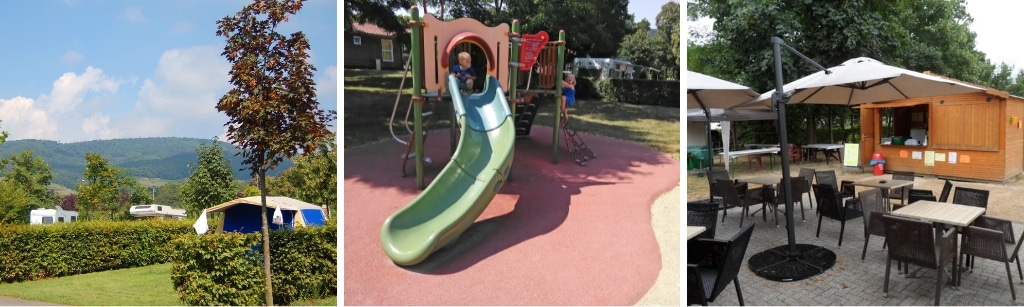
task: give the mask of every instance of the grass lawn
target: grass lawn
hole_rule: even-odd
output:
[[[135,268],[107,271],[19,283],[0,283],[0,295],[35,301],[48,302],[65,305],[85,305],[148,306],[179,306],[184,305],[178,298],[171,281],[171,263]],[[337,306],[337,297],[330,297],[325,299],[295,302],[291,305]]]
[[[579,132],[639,143],[670,155],[678,161],[680,157],[680,108],[637,105],[596,100],[580,100],[569,110],[572,123]],[[391,137],[388,126],[403,75],[403,71],[383,71],[346,69],[344,73],[343,114],[345,122],[344,147],[349,148],[382,141],[390,141]],[[406,79],[394,126],[395,133],[404,139],[408,139],[408,133],[403,123],[406,110],[409,106],[411,79]],[[534,125],[551,126],[555,109],[553,101],[542,101]],[[437,105],[435,120],[429,129],[447,129],[449,122],[450,106],[446,103]]]

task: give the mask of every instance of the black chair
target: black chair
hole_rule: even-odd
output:
[[[1022,272],[1018,253],[1024,238],[1024,233],[1019,240],[1015,240],[1011,221],[985,216],[981,216],[970,225],[962,230],[963,235],[961,241],[960,256],[966,260],[966,256],[974,256],[997,261],[1004,263],[1006,272],[1010,287],[1012,299],[1016,299],[1009,263],[1016,262],[1019,276],[1024,284],[1024,272]],[[969,265],[973,271],[973,259]],[[963,278],[961,274],[958,278]]]
[[[898,205],[893,204],[891,209],[896,210],[908,204],[905,203],[903,198],[904,192],[913,189],[913,183],[909,186],[903,187],[890,189],[887,196],[889,199],[893,199],[900,200],[900,204]],[[892,179],[897,180],[901,180],[914,181],[915,177],[915,173],[911,171],[892,171]],[[908,199],[908,203],[911,203]]]
[[[814,207],[815,197],[811,188],[811,186],[814,182],[815,170],[811,168],[801,168],[799,171],[799,177],[804,178],[807,184],[805,191],[801,191],[801,198],[803,194],[808,194],[810,201],[809,205],[812,210]]]
[[[952,203],[957,204],[987,208],[989,195],[989,191],[985,190],[963,187],[957,187],[954,189]]]
[[[791,177],[791,189],[794,195],[793,200],[794,208],[797,202],[800,204],[801,216],[802,221],[805,221],[804,206],[802,196],[802,191],[809,190],[807,182],[801,177]],[[780,180],[779,189],[775,194],[776,195],[772,202],[775,214],[776,226],[778,226],[778,206],[785,206],[785,194],[782,185],[782,180]]]
[[[705,227],[705,231],[693,238],[700,238],[713,239],[715,235],[716,230],[719,205],[713,202],[687,202],[687,214],[686,225],[691,226],[701,226]]]
[[[820,237],[821,223],[822,219],[826,217],[831,219],[840,221],[841,225],[841,230],[839,238],[839,246],[841,246],[845,229],[845,223],[850,220],[862,217],[864,215],[859,208],[858,199],[851,199],[846,201],[844,205],[839,205],[844,203],[841,195],[831,186],[820,184],[813,185],[815,192],[818,196],[818,203],[819,219],[816,237]]]
[[[883,215],[882,218],[889,247],[886,265],[885,281],[883,288],[883,297],[887,297],[889,287],[889,279],[892,261],[902,262],[936,270],[937,274],[935,298],[935,305],[939,305],[944,273],[943,269],[944,265],[951,262],[956,264],[956,229],[945,230],[941,237],[942,243],[941,252],[936,245],[935,231],[932,223],[924,221],[899,217],[890,215]],[[953,278],[957,278],[959,273],[959,265],[953,265]]]
[[[736,188],[739,194],[740,195],[744,195],[748,187],[747,183],[731,179],[727,170],[711,170],[708,174],[708,179],[710,195],[709,199],[713,201],[720,202],[724,201],[721,194],[714,188],[714,182],[718,180],[732,183]],[[723,207],[719,208],[719,209],[723,210],[722,217],[722,223],[724,223],[727,213],[727,209],[731,208],[727,204],[723,204]]]
[[[761,204],[764,202],[763,195],[763,187],[747,189],[744,194],[739,194],[739,188],[728,181],[716,180],[713,187],[722,195],[724,206],[728,208],[737,207],[742,207],[740,223],[740,227],[743,227],[743,222],[745,218],[749,213],[749,207],[757,204]]]
[[[935,201],[937,200],[935,196],[931,190],[917,189],[911,189],[909,192],[907,203],[912,204],[920,200]]]
[[[815,174],[817,184],[822,185],[829,185],[835,188],[842,196],[842,198],[851,198],[855,197],[855,187],[853,181],[844,180],[837,184],[837,177],[834,170],[827,170],[825,171],[816,171]],[[820,198],[819,194],[818,198]]]
[[[942,190],[941,191],[938,202],[943,202],[943,203],[947,202],[950,193],[953,187],[953,185],[950,180],[945,180],[945,182]]]
[[[752,223],[727,240],[701,239],[695,239],[688,243],[687,254],[687,305],[697,304],[706,305],[716,299],[730,282],[734,284],[740,306],[744,305],[742,294],[737,276],[739,271],[743,265],[746,250],[750,240],[755,224]]]
[[[864,247],[862,251],[862,262],[865,258],[866,254],[866,250],[868,246],[870,237],[873,235],[885,238],[885,231],[881,216],[885,214],[886,210],[881,191],[880,189],[874,188],[859,193],[859,199],[863,212],[864,232],[865,238]],[[885,246],[883,242],[883,248]]]

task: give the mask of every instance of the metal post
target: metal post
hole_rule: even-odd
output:
[[[512,34],[509,40],[511,49],[509,62],[519,62],[521,66],[523,64],[519,60],[520,48],[522,41],[519,31],[520,31],[520,22],[517,18],[512,21]],[[512,119],[514,120],[516,116],[517,81],[520,67],[510,67],[508,90],[509,97],[510,109],[512,112]]]
[[[411,19],[414,23],[411,28],[412,61],[413,75],[413,85],[412,102],[414,106],[414,134],[412,138],[414,142],[415,153],[416,185],[418,189],[425,189],[424,177],[423,146],[423,130],[422,107],[424,99],[421,95],[422,83],[420,76],[423,76],[423,60],[422,47],[420,43],[422,40],[422,20],[419,14],[419,9],[414,5],[410,10]]]

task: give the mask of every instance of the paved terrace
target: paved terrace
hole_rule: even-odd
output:
[[[907,278],[898,274],[894,263],[890,277],[889,298],[882,298],[887,250],[882,250],[883,238],[875,236],[870,240],[865,260],[860,259],[864,241],[863,219],[855,219],[847,222],[842,248],[838,246],[840,222],[823,218],[820,239],[815,236],[818,219],[813,210],[805,205],[806,221],[800,221],[800,211],[795,211],[796,242],[826,247],[837,254],[837,263],[824,273],[803,280],[791,282],[775,282],[757,276],[746,266],[750,257],[767,249],[787,244],[785,219],[780,211],[778,228],[770,212],[765,222],[759,213],[744,220],[744,225],[755,221],[755,228],[738,277],[745,305],[930,305],[934,303],[935,270],[922,269],[915,278]],[[977,258],[974,271],[964,271],[961,287],[944,286],[941,295],[941,305],[1024,305],[1024,288],[1014,264],[1010,264],[1018,298],[1012,301],[1004,265],[995,261]],[[989,214],[993,214],[994,206],[1020,208],[1020,193],[1012,196],[1000,189],[1021,189],[995,184],[961,183],[965,186],[992,189]],[[724,224],[718,223],[715,239],[727,239],[739,231],[740,207],[728,210]],[[734,287],[731,283],[711,305],[739,305]],[[936,179],[918,178],[915,187],[932,189],[937,196],[943,182]],[[1015,221],[1014,230],[1019,237],[1024,227],[1016,218],[1004,217]],[[853,179],[869,177],[869,173]],[[761,208],[755,205],[751,211]],[[840,179],[851,179],[847,175]],[[996,197],[1006,193],[1007,197]]]

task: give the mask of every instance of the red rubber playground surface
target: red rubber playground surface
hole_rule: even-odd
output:
[[[661,268],[661,256],[651,224],[651,206],[655,199],[680,183],[679,162],[652,149],[631,143],[583,134],[585,141],[598,156],[583,167],[573,163],[563,145],[559,153],[559,164],[550,163],[552,129],[534,125],[531,137],[517,139],[510,179],[474,224],[451,246],[436,253],[415,267],[398,267],[386,256],[380,245],[380,230],[386,218],[413,200],[420,192],[415,186],[413,161],[409,160],[408,177],[401,177],[401,155],[405,149],[400,143],[390,141],[344,150],[344,305],[633,305],[652,287]],[[433,132],[426,140],[425,152],[434,162],[425,166],[427,185],[451,157],[447,129]]]

